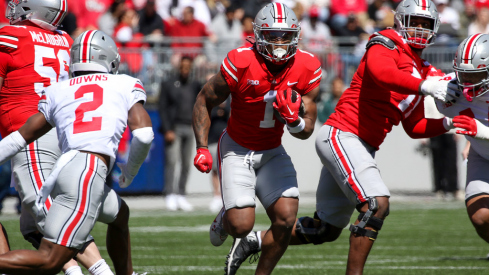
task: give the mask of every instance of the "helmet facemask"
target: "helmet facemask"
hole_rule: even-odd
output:
[[[429,17],[420,15],[413,15],[409,14],[404,16],[395,14],[397,19],[398,19],[396,23],[400,24],[399,29],[400,34],[404,37],[409,45],[414,48],[419,49],[423,49],[428,46],[434,44],[435,38],[436,38],[435,25],[436,24],[435,20]],[[422,27],[418,27],[420,18],[429,21],[429,28]]]
[[[268,60],[275,64],[283,64],[285,63],[296,54],[300,31],[300,27],[293,29],[281,29],[260,27],[253,23],[256,43],[258,52],[264,56]]]
[[[472,70],[462,69],[455,66],[454,67],[459,87],[462,91],[464,95],[469,102],[473,101],[473,98],[481,96],[485,94],[489,89],[489,72],[487,68],[483,68]]]

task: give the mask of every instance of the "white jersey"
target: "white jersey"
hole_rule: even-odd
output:
[[[128,111],[133,105],[140,101],[146,102],[146,94],[142,84],[138,79],[125,75],[99,74],[91,74],[73,78],[53,85],[47,88],[41,96],[38,107],[39,111],[43,113],[47,121],[57,129],[59,145],[63,153],[73,150],[83,150],[107,155],[111,157],[111,167],[115,159],[119,142],[127,125]]]
[[[448,117],[454,118],[452,117],[459,115],[465,115],[476,119],[484,125],[487,126],[489,125],[488,121],[489,111],[489,92],[481,96],[473,98],[472,102],[467,101],[465,97],[462,95],[458,97],[455,103],[444,103],[440,101],[435,100],[438,110],[443,114]],[[467,140],[471,142],[471,146],[478,154],[489,161],[489,140],[476,139],[476,138],[466,135]]]

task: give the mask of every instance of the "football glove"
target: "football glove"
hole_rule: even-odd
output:
[[[277,92],[276,97],[276,102],[273,102],[274,109],[278,111],[280,115],[286,122],[288,124],[295,122],[299,117],[299,112],[301,104],[301,97],[299,93],[296,93],[297,97],[295,101],[296,102],[292,102],[292,89],[288,88],[285,92]]]
[[[460,115],[453,118],[453,125],[457,128],[461,128],[461,130],[456,130],[456,133],[470,136],[479,139],[489,139],[489,128],[484,125],[476,119],[464,115]]]
[[[132,182],[135,176],[136,175],[130,175],[127,168],[127,164],[118,162],[117,165],[120,169],[121,170],[121,174],[119,177],[119,185],[121,188],[125,188],[129,186]]]
[[[200,171],[204,173],[209,173],[211,170],[213,162],[212,157],[208,149],[204,148],[197,148],[197,153],[194,159],[194,166]]]
[[[435,77],[427,79],[423,82],[420,89],[423,94],[432,96],[434,98],[443,102],[453,102],[457,99],[459,95],[458,86],[453,82],[447,81],[449,80],[438,79]]]

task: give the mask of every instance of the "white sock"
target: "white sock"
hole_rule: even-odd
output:
[[[78,266],[73,266],[69,268],[65,271],[65,275],[83,275],[81,268]]]
[[[89,268],[88,271],[93,275],[114,275],[114,274],[110,269],[110,268],[107,264],[104,259],[101,259]]]
[[[261,251],[262,240],[261,235],[261,231],[257,231],[256,234],[258,241],[258,247]]]

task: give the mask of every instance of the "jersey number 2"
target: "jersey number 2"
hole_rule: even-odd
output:
[[[92,101],[81,103],[75,111],[76,118],[73,125],[73,134],[75,134],[93,131],[97,131],[101,130],[102,122],[102,117],[92,117],[92,121],[83,121],[84,116],[86,112],[94,111],[103,104],[103,88],[98,85],[94,84],[89,84],[91,85],[81,86],[75,93],[75,99],[83,98],[85,94],[93,93],[93,97]]]

